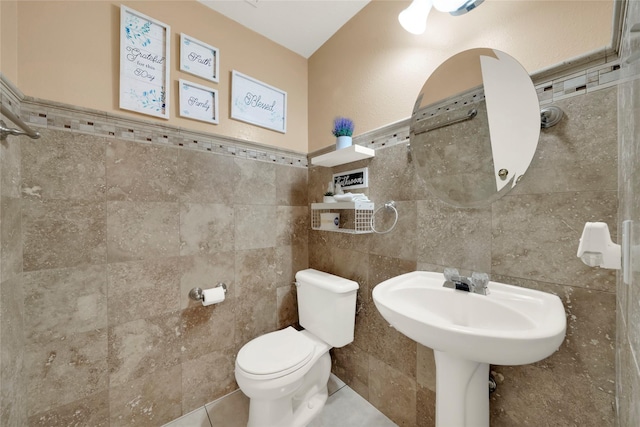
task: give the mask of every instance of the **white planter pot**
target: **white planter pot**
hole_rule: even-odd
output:
[[[336,148],[337,150],[348,147],[352,145],[352,137],[350,136],[338,136],[336,142]]]
[[[332,196],[323,196],[323,203],[336,203],[336,201],[334,197]]]

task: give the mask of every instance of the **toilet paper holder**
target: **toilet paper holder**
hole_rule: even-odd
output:
[[[202,288],[197,287],[192,289],[191,289],[189,293],[189,298],[196,301],[202,301],[204,300],[204,296]],[[224,291],[225,295],[227,292],[227,285],[221,282],[216,285],[216,287],[222,287]]]

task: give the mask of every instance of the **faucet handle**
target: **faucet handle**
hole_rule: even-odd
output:
[[[471,277],[471,281],[476,290],[481,290],[486,291],[488,287],[489,277],[488,273],[473,272]]]
[[[459,280],[460,278],[459,271],[455,268],[445,268],[443,273],[446,280],[449,281]]]

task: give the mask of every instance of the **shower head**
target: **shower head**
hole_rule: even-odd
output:
[[[558,107],[554,106],[550,106],[542,109],[540,115],[541,113],[541,128],[547,128],[551,127],[555,125],[562,119],[563,115],[563,111]]]

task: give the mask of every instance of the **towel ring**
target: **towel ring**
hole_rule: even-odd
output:
[[[370,220],[370,226],[373,232],[379,234],[385,234],[393,230],[397,224],[398,218],[398,212],[396,208],[396,201],[388,201],[383,205],[376,209],[373,213]],[[374,218],[377,212],[382,208],[389,209],[393,210],[395,214],[395,218],[393,223],[389,229],[385,231],[379,231],[375,229],[374,222]]]

